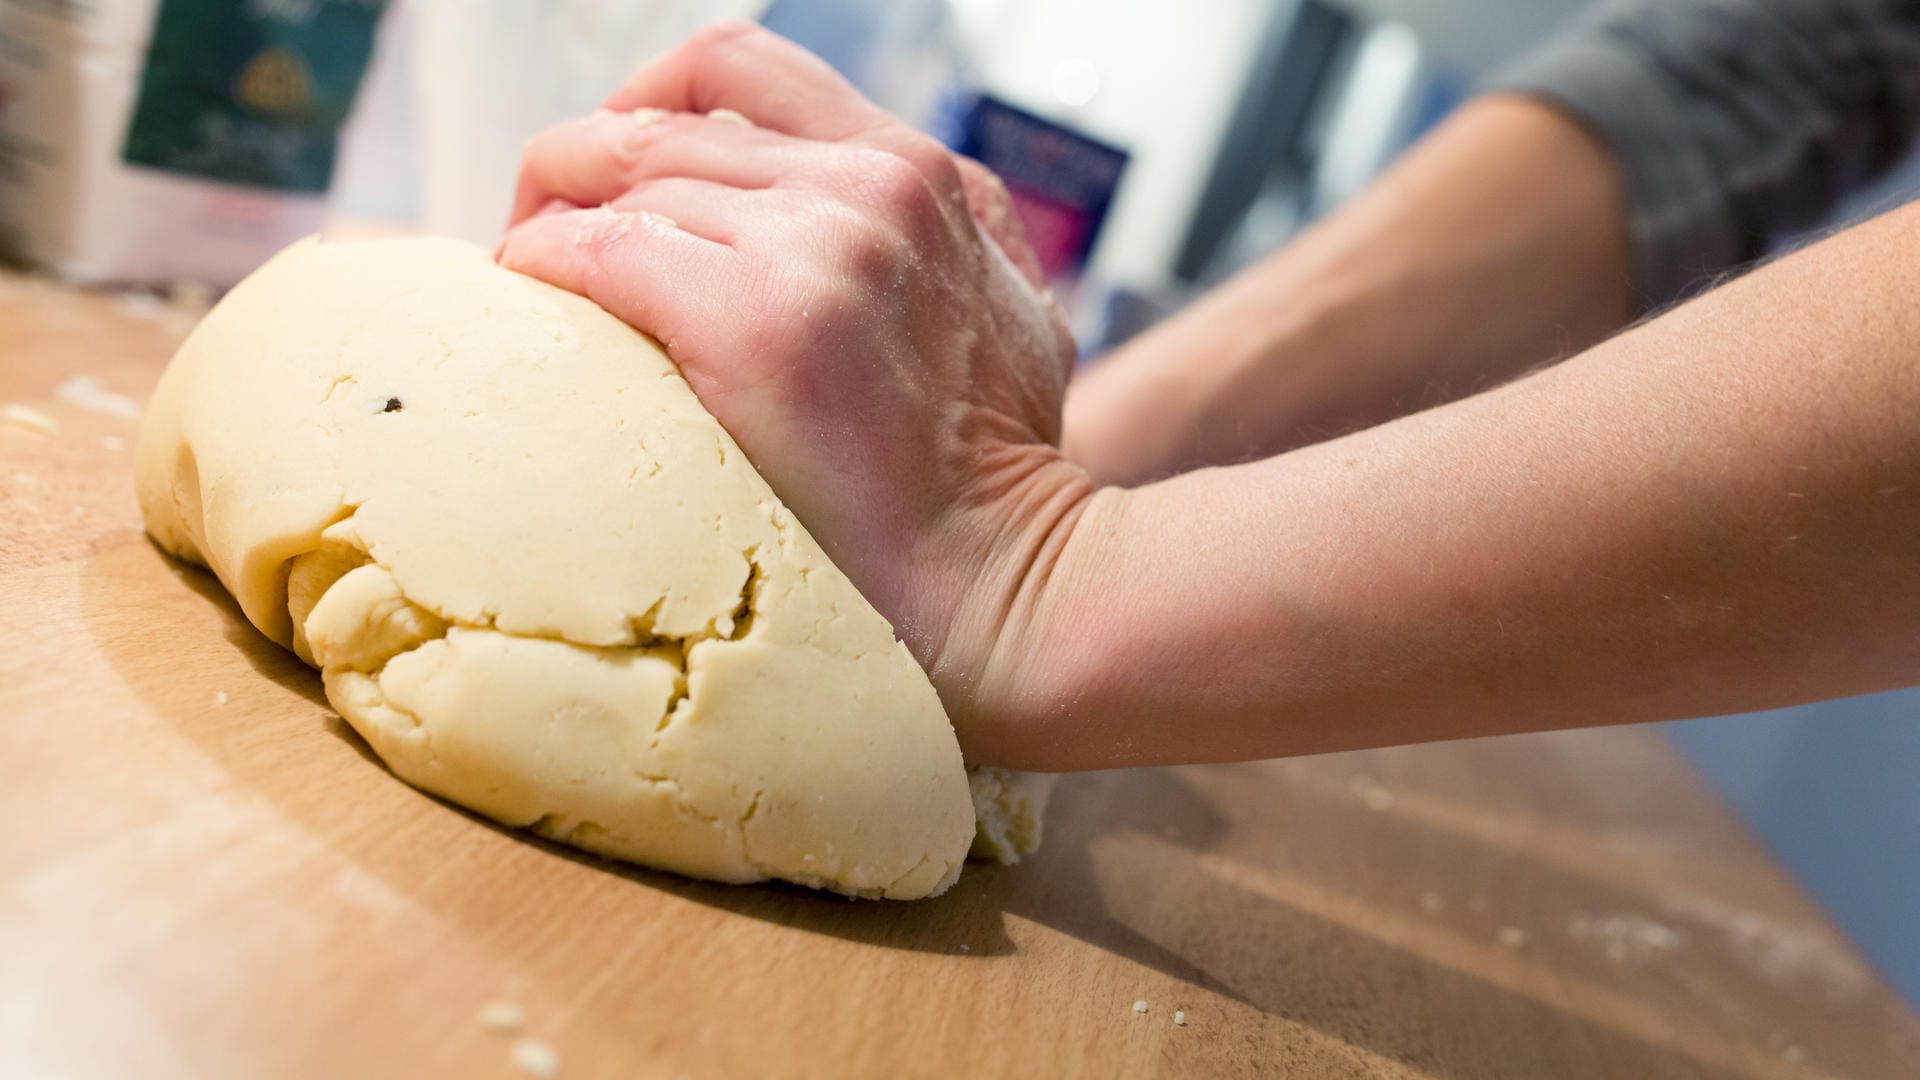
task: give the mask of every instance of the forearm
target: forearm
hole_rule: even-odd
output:
[[[1068,395],[1066,451],[1103,479],[1129,484],[1203,465],[1246,461],[1380,422],[1484,388],[1544,360],[1577,351],[1620,325],[1630,314],[1624,217],[1618,180],[1600,147],[1571,121],[1545,106],[1520,98],[1489,97],[1469,105],[1413,151],[1366,194],[1277,254],[1130,343],[1093,369]]]
[[[1920,207],[1908,207],[1763,270],[1555,368],[1465,401],[1258,464],[1194,473],[1136,491],[1104,490],[1091,498],[1040,582],[1021,596],[988,677],[1006,706],[969,725],[969,750],[977,759],[1045,770],[1264,757],[1434,739],[1739,711],[1889,688],[1920,677],[1920,233]]]

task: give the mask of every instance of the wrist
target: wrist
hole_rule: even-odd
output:
[[[1099,664],[1101,630],[1122,606],[1131,583],[1114,576],[1121,522],[1134,494],[1116,486],[1097,487],[1081,480],[1069,507],[1032,539],[1028,549],[1034,556],[1021,573],[1009,577],[993,617],[973,622],[978,670],[970,695],[952,715],[969,762],[1040,771],[1082,768],[1102,751],[1086,744],[1090,733],[1081,692]]]
[[[1087,515],[1118,490],[1097,488],[1087,472],[1050,446],[1032,445],[1008,450],[1009,461],[995,471],[996,490],[992,499],[959,510],[949,539],[958,539],[966,554],[944,560],[961,571],[946,575],[945,634],[916,652],[941,695],[970,762],[1005,764],[1020,737],[1033,734],[1035,717],[1050,711],[1033,678],[1045,639],[1046,613],[1063,589],[1062,574],[1077,574],[1079,539]]]

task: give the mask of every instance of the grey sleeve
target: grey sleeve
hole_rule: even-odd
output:
[[[1488,88],[1537,96],[1570,113],[1607,143],[1624,173],[1637,290],[1644,306],[1652,308],[1684,295],[1719,273],[1757,259],[1781,233],[1815,224],[1847,192],[1899,160],[1920,126],[1920,0],[1620,0],[1600,5],[1566,32],[1495,76]]]

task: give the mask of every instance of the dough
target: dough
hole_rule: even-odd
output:
[[[147,529],[166,550],[211,568],[259,630],[322,670],[328,699],[399,778],[493,818],[595,852],[722,882],[780,879],[862,897],[915,898],[942,893],[957,877],[969,848],[1011,862],[1035,847],[1047,780],[982,769],[970,779],[936,693],[903,644],[779,501],[654,342],[584,299],[498,267],[482,250],[446,240],[294,244],[242,283],[194,330],[161,379],[141,430],[136,478]]]
[[[997,768],[982,768],[968,771],[969,786],[977,821],[977,830],[970,851],[975,856],[1012,864],[1036,850],[1040,844],[1042,815],[1057,776],[1050,774],[1019,773]]]

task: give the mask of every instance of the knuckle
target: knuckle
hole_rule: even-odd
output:
[[[911,221],[936,204],[932,188],[922,171],[908,160],[896,154],[882,152],[872,158],[866,172],[866,181],[881,209],[891,214],[901,214]]]
[[[994,207],[1004,207],[1011,205],[1011,197],[1004,183],[998,175],[980,163],[969,158],[955,156],[954,161],[969,188],[976,191],[987,204]]]
[[[881,215],[834,200],[821,202],[815,209],[808,229],[817,240],[813,247],[820,257],[820,280],[827,283],[853,283],[858,289],[893,280],[912,259],[912,248],[905,234]]]
[[[997,181],[998,177],[979,162],[970,157],[957,153],[950,153],[949,156],[958,173],[970,184],[977,183],[985,184],[988,180]]]
[[[893,281],[911,261],[913,249],[904,234],[882,222],[871,219],[863,219],[843,232],[843,258],[850,277],[865,284]]]
[[[894,152],[914,166],[936,191],[958,191],[961,186],[961,179],[954,155],[944,146],[932,138],[918,132],[906,131],[901,136]]]

